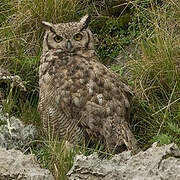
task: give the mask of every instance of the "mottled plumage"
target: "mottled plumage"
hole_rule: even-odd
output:
[[[92,137],[94,141],[103,140],[110,149],[125,144],[129,150],[133,150],[137,148],[136,140],[129,128],[128,123],[130,105],[128,98],[130,94],[130,89],[122,80],[120,76],[106,68],[103,64],[100,63],[94,49],[94,42],[92,33],[88,28],[90,17],[87,15],[82,18],[80,22],[75,22],[56,24],[52,24],[44,21],[43,24],[46,29],[43,45],[43,53],[41,57],[39,73],[40,98],[39,103],[39,111],[46,131],[49,127],[52,133],[53,131],[57,137],[66,137],[72,143],[78,142],[85,136]]]

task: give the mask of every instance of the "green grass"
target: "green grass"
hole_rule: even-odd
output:
[[[172,142],[177,143],[180,147],[179,135],[178,131],[180,127],[180,113],[179,109],[180,93],[180,73],[178,69],[177,59],[180,57],[176,49],[180,47],[179,39],[177,38],[180,31],[179,26],[177,20],[180,16],[179,9],[179,4],[178,0],[173,3],[168,1],[162,6],[158,7],[151,3],[150,21],[153,29],[146,32],[148,35],[139,39],[139,44],[142,50],[142,59],[135,59],[131,62],[129,64],[132,73],[131,80],[134,83],[133,87],[139,106],[137,110],[141,112],[137,118],[137,122],[140,122],[141,126],[139,126],[139,136],[141,137],[146,136],[146,141],[142,140],[142,145],[147,144],[147,140],[151,143],[158,140],[160,144]],[[172,9],[175,9],[174,13],[172,13]]]
[[[123,75],[123,65],[116,60],[120,50],[126,51],[124,47],[132,44],[138,44],[141,53],[134,52],[131,56],[126,56],[127,60],[126,67],[128,70],[128,82],[134,92],[134,97],[132,101],[132,125],[133,131],[142,149],[148,148],[153,142],[157,141],[161,144],[166,144],[174,141],[180,147],[180,109],[179,105],[180,97],[180,29],[179,21],[180,17],[180,3],[178,0],[170,1],[166,0],[163,2],[156,0],[131,1],[122,8],[116,10],[115,15],[111,13],[110,5],[99,1],[94,1],[94,4],[86,0],[81,1],[73,0],[46,1],[40,0],[31,1],[27,0],[22,1],[2,0],[0,4],[0,64],[7,68],[13,74],[19,75],[22,79],[28,91],[24,92],[15,87],[11,88],[9,84],[0,84],[0,88],[5,92],[5,97],[10,99],[4,105],[4,110],[11,115],[15,115],[21,118],[27,124],[41,125],[39,115],[37,111],[38,97],[38,69],[44,31],[41,26],[41,20],[55,23],[76,20],[89,11],[92,15],[91,30],[97,35],[99,42],[97,45],[97,52],[100,59],[104,64],[110,65],[112,70]],[[26,151],[35,153],[39,161],[43,167],[49,168],[57,179],[66,179],[66,174],[73,164],[73,159],[76,153],[81,153],[88,155],[93,152],[97,152],[103,156],[109,158],[109,156],[102,145],[97,143],[90,148],[84,143],[72,152],[65,149],[65,142],[56,141],[50,137],[48,141],[42,138],[43,136],[40,132],[40,140],[32,144]],[[120,15],[117,15],[118,10]]]

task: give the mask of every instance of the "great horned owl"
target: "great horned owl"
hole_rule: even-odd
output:
[[[119,75],[107,69],[104,65],[100,63],[96,54],[94,46],[94,42],[92,33],[88,27],[90,20],[90,15],[86,15],[78,22],[74,22],[55,24],[47,22],[42,22],[43,26],[45,27],[46,31],[43,43],[43,53],[40,60],[39,79],[40,93],[39,106],[38,106],[45,130],[50,129],[56,136],[69,138],[67,140],[71,143],[79,142],[85,136],[91,137],[95,141],[101,140],[104,141],[109,149],[125,144],[129,150],[133,150],[137,148],[137,142],[128,125],[128,121],[130,105],[128,98],[131,92],[128,86],[124,83]]]

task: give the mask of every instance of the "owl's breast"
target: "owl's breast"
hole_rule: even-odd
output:
[[[89,58],[86,56],[81,55],[63,56],[58,54],[51,57],[51,60],[44,62],[46,67],[44,71],[44,76],[43,74],[41,79],[40,77],[40,81],[43,85],[44,89],[44,94],[46,97],[49,96],[49,92],[52,92],[53,96],[52,97],[56,103],[70,108],[72,112],[82,111],[88,102],[92,102],[99,106],[105,107],[107,104],[115,101],[120,104],[123,101],[122,92],[123,83],[117,81],[116,77],[113,73],[109,72],[105,66],[100,63],[94,58]]]
[[[85,59],[78,57],[75,55],[71,55],[59,53],[55,53],[50,55],[45,56],[43,62],[41,62],[39,72],[39,78],[40,92],[43,91],[44,95],[45,96],[49,96],[48,95],[51,90],[56,98],[57,96],[59,100],[64,101],[65,105],[69,105],[73,103],[77,106],[81,106],[85,102],[84,98],[81,98],[83,95],[85,98],[86,94],[87,88],[85,88],[87,83],[88,83],[88,78],[86,78],[86,77],[88,73],[88,65],[86,61],[85,63]]]

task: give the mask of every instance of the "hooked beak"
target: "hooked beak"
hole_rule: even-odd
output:
[[[71,41],[69,40],[68,39],[66,46],[67,50],[70,51],[71,51],[72,47]]]

